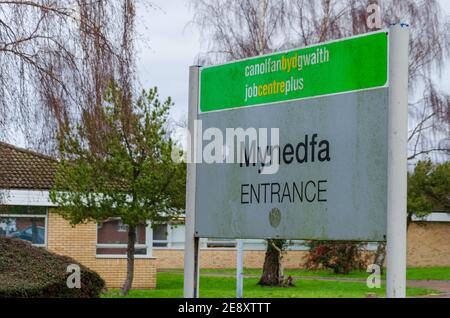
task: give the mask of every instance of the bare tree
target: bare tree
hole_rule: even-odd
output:
[[[1,137],[7,134],[6,127],[13,121],[15,130],[20,126],[25,133],[27,140],[42,150],[49,152],[57,152],[57,142],[81,126],[84,134],[80,139],[94,154],[104,150],[104,141],[99,132],[108,130],[107,121],[104,115],[106,89],[113,83],[120,88],[121,94],[114,102],[120,104],[121,118],[130,118],[132,113],[135,78],[135,0],[52,0],[16,1],[0,0],[0,118]],[[129,269],[123,290],[127,290],[131,287],[132,273]],[[126,134],[131,134],[132,128],[127,120],[123,128]]]
[[[91,119],[89,125],[95,126],[95,115],[102,104],[104,91],[111,80],[118,82],[126,93],[123,98],[129,102],[131,99],[134,74],[134,58],[133,53],[135,5],[133,0],[100,0],[96,1],[76,0],[48,0],[18,1],[0,0],[0,137],[5,137],[8,133],[6,128],[21,129],[30,143],[43,151],[55,150],[55,135],[83,120]]]
[[[291,19],[298,22],[292,25],[293,35],[288,46],[304,46],[316,43],[369,32],[374,30],[369,28],[367,22],[368,14],[367,9],[369,5],[374,3],[379,5],[381,9],[382,26],[386,27],[399,22],[406,22],[411,25],[410,54],[409,64],[410,96],[409,112],[410,116],[409,149],[409,159],[413,160],[427,154],[438,153],[445,159],[450,155],[450,96],[448,91],[440,92],[435,81],[440,79],[440,73],[445,61],[450,55],[450,35],[447,31],[450,24],[450,20],[442,15],[439,1],[435,0],[430,1],[410,0],[405,1],[387,0],[373,0],[321,1],[320,3],[302,0],[294,0],[290,12]]]
[[[448,156],[450,152],[450,97],[448,91],[439,91],[436,84],[445,61],[450,55],[450,35],[448,31],[450,20],[441,13],[441,8],[438,0],[423,1],[417,0],[400,1],[396,0],[327,0],[319,1],[297,0],[245,0],[241,1],[229,0],[191,0],[194,13],[193,21],[198,27],[207,43],[206,52],[198,58],[204,64],[228,61],[249,57],[289,48],[300,47],[335,39],[375,31],[369,28],[367,21],[369,14],[367,10],[369,4],[380,4],[383,27],[403,21],[410,23],[411,27],[410,54],[410,129],[409,138],[410,160],[425,154],[440,152]]]
[[[193,1],[191,3],[195,13],[194,21],[202,32],[202,36],[206,38],[208,45],[206,54],[199,57],[200,64],[207,64],[228,61],[270,53],[283,48],[287,42],[285,30],[289,28],[288,19],[288,14],[291,4],[286,1],[270,0],[253,1],[249,0],[238,1],[232,0],[221,0],[217,1],[203,0]],[[282,262],[283,252],[287,244],[286,240],[267,240],[267,247],[263,269],[263,274],[259,282],[260,285],[267,285],[276,286],[282,284],[283,271]]]
[[[410,54],[410,99],[409,110],[410,120],[409,143],[409,160],[421,159],[423,155],[438,154],[447,160],[450,153],[450,91],[439,91],[436,84],[445,61],[450,55],[450,20],[442,15],[440,5],[437,0],[424,1],[420,0],[328,0],[315,1],[305,0],[241,0],[191,0],[194,15],[193,22],[197,25],[207,45],[204,53],[199,56],[200,63],[208,64],[245,58],[284,49],[299,47],[369,32],[376,30],[369,28],[367,21],[370,15],[367,9],[372,4],[377,4],[381,9],[382,28],[401,22],[406,22],[411,25]],[[261,283],[276,284],[283,272],[271,269],[281,268],[281,264],[266,266],[266,262],[281,261],[280,249],[273,246],[273,242],[269,241]],[[382,245],[379,253],[383,252]]]
[[[206,64],[218,62],[229,61],[273,52],[282,48],[285,42],[280,36],[288,26],[287,21],[287,17],[288,9],[286,1],[271,0],[253,1],[246,0],[242,1],[226,0],[213,1],[207,0],[191,0],[192,9],[195,13],[194,22],[202,32],[202,36],[206,39],[207,44],[207,52],[199,58]]]

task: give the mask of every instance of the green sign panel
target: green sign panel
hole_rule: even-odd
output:
[[[295,50],[243,60],[221,65],[203,68],[200,77],[200,112],[207,112],[273,103],[354,91],[386,86],[388,81],[388,32],[379,32],[366,35]]]

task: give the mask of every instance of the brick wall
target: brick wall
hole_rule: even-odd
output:
[[[119,288],[125,279],[126,271],[126,259],[105,259],[96,257],[96,224],[92,223],[84,224],[73,227],[58,215],[54,213],[49,213],[48,222],[48,249],[56,253],[72,257],[84,265],[96,271],[103,277],[110,288]],[[410,226],[408,233],[408,266],[415,267],[440,266],[450,266],[450,223],[432,223],[428,222],[423,224],[415,223]],[[184,250],[168,250],[154,249],[153,253],[154,259],[135,259],[135,275],[133,288],[144,289],[151,289],[156,287],[156,269],[182,269],[184,265]],[[235,250],[213,249],[200,251],[200,267],[205,268],[234,268],[236,264],[236,254]],[[289,251],[284,258],[284,268],[299,268],[303,266],[306,255],[306,251]],[[264,260],[265,251],[245,251],[244,264],[245,268],[262,268]]]
[[[205,250],[204,249],[200,251],[200,268],[208,268],[223,269],[236,267],[236,251],[220,249],[216,250],[211,249]],[[153,250],[153,254],[156,258],[157,266],[158,269],[180,269],[184,268],[184,250]],[[249,268],[262,268],[264,261],[265,251],[245,251],[244,256],[244,267]],[[303,265],[306,252],[302,251],[289,251],[285,256],[283,260],[284,266],[286,268],[301,268]]]
[[[408,266],[413,267],[450,266],[450,223],[427,222],[425,223],[413,223],[408,230]],[[236,256],[235,251],[231,250],[217,249],[218,250],[209,249],[200,251],[200,266],[203,268],[214,268],[218,269],[229,268],[234,268],[236,265]],[[181,269],[185,266],[183,262],[184,256],[184,250],[169,250],[154,250],[153,254],[157,259],[157,269]],[[284,268],[299,268],[303,267],[306,255],[306,251],[289,251],[284,257]],[[265,251],[245,251],[244,258],[244,267],[249,268],[262,268],[264,260]],[[370,262],[373,258],[371,252],[367,252],[365,256]]]
[[[450,266],[450,223],[428,222],[416,223],[411,224],[408,233],[408,265],[415,267],[447,266]]]
[[[47,246],[49,250],[58,254],[65,255],[73,258],[82,264],[99,273],[105,281],[108,288],[120,288],[125,280],[126,274],[126,259],[115,259],[97,258],[96,255],[97,225],[94,223],[81,224],[73,227],[65,220],[57,214],[49,210],[48,221],[48,242]],[[138,289],[152,289],[156,287],[156,259],[135,259],[135,268],[133,284],[133,288]]]

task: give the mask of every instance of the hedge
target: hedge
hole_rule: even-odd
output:
[[[35,247],[28,243],[17,239],[0,238],[0,298],[20,297],[39,298],[96,298],[100,295],[105,286],[104,280],[95,272],[79,264],[71,258],[55,254],[48,251],[43,248]],[[78,264],[81,271],[81,288],[75,288],[71,289],[67,287],[67,279],[71,273],[67,273],[67,267],[71,264]]]

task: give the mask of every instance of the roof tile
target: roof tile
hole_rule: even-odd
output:
[[[28,150],[23,149],[1,142],[0,143],[0,189],[19,189],[42,190],[49,190],[53,185],[55,175],[58,163],[56,159]]]

